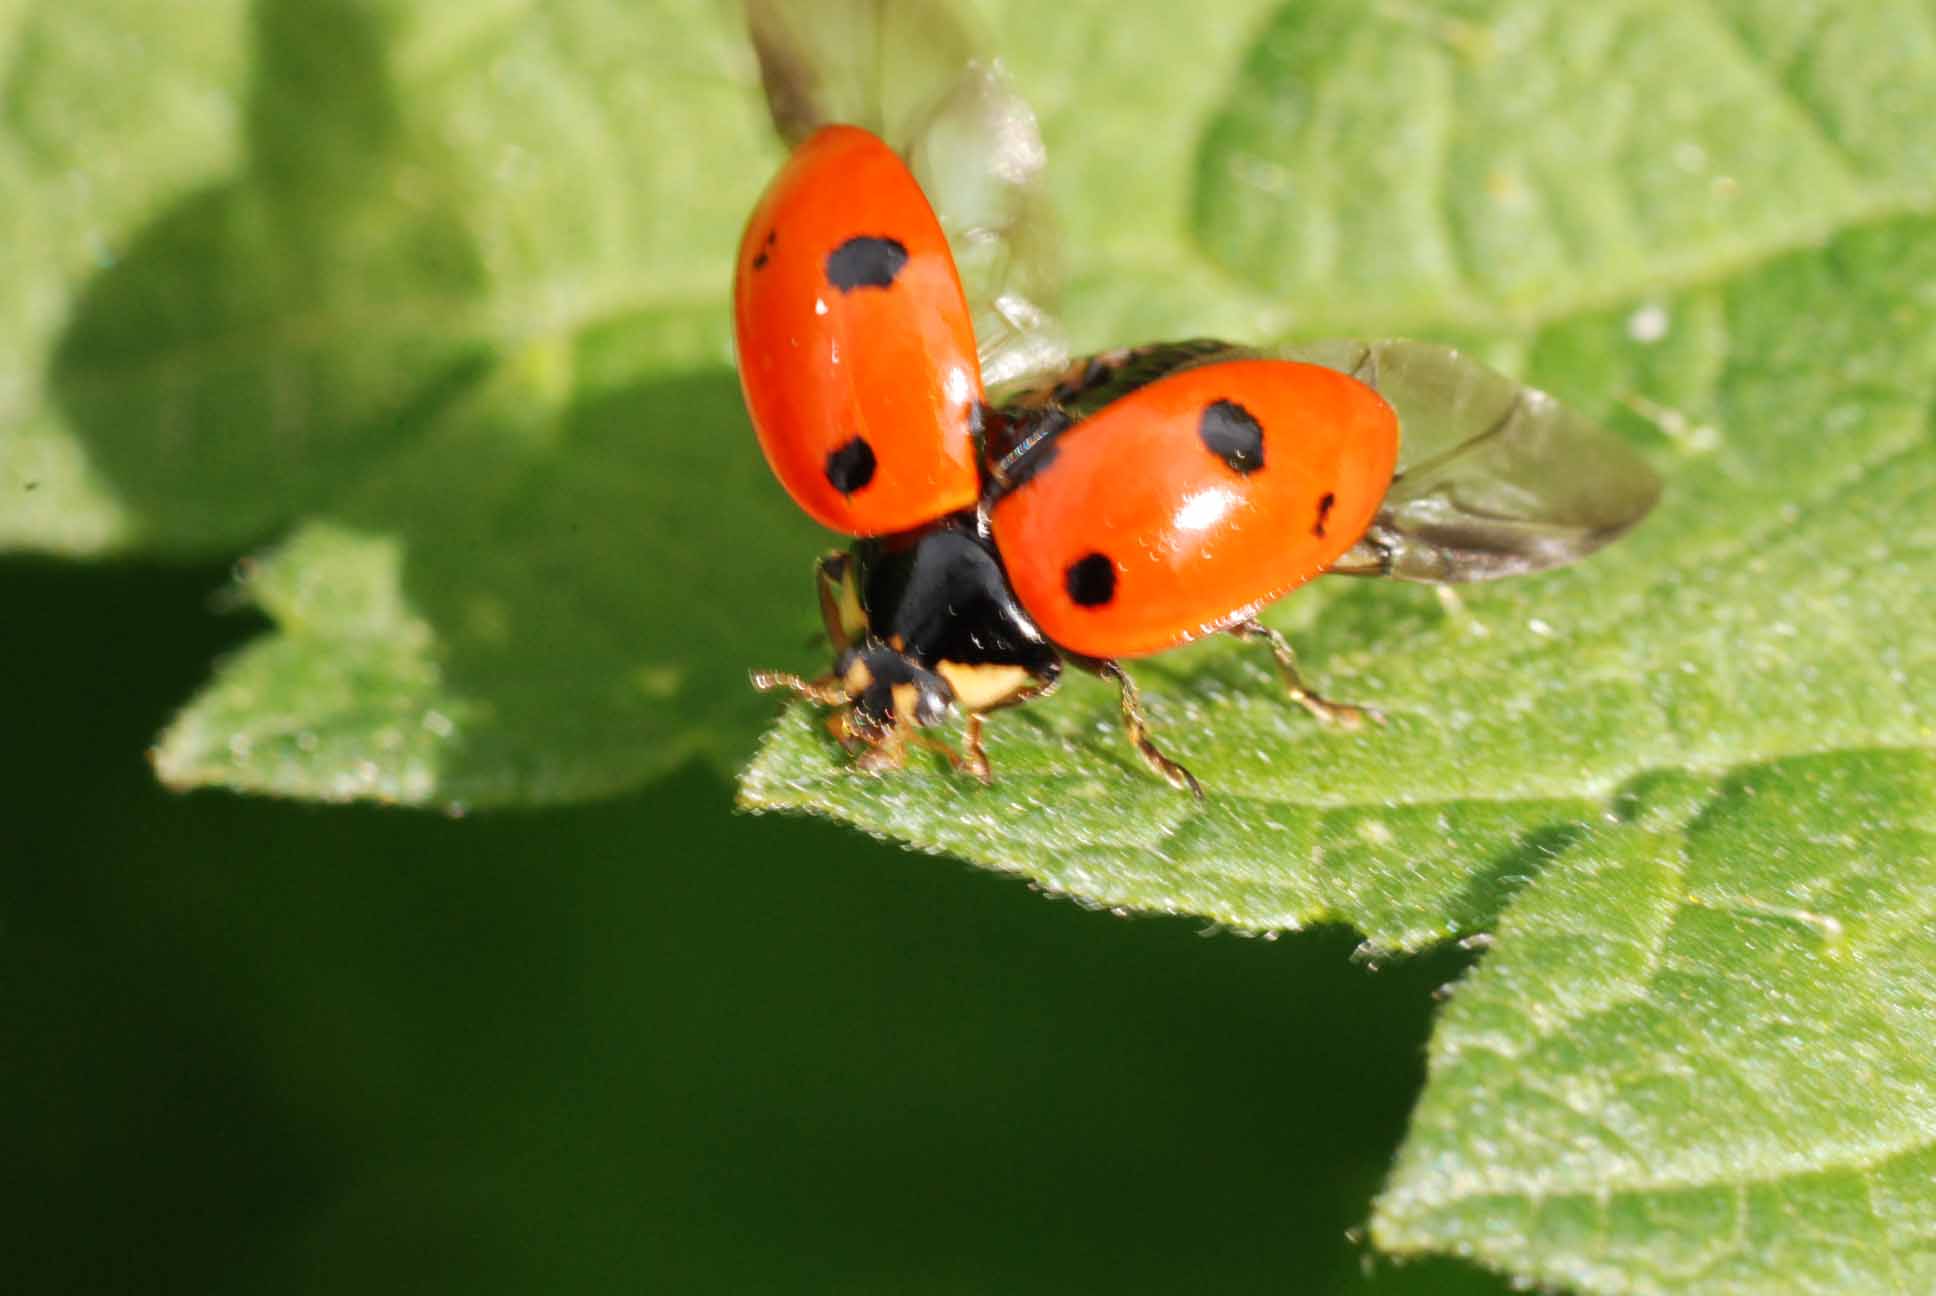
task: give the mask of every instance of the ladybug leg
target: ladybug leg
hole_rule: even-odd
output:
[[[906,765],[909,746],[913,746],[943,756],[953,770],[960,771],[966,768],[973,772],[973,767],[944,741],[923,733],[909,725],[901,723],[890,727],[885,734],[871,741],[870,748],[856,759],[855,768],[865,773],[874,774],[902,770]]]
[[[847,710],[834,715],[828,726],[849,750],[861,746],[867,747],[855,760],[855,768],[871,775],[905,768],[909,745],[940,755],[946,759],[952,769],[975,772],[970,764],[944,741],[926,734],[904,722],[896,722],[881,732],[868,732],[854,724]]]
[[[762,692],[785,690],[800,698],[825,706],[840,706],[850,702],[851,696],[845,683],[837,676],[828,675],[811,681],[789,672],[754,671],[750,676],[753,687]]]
[[[851,556],[843,550],[824,554],[816,563],[815,572],[818,601],[827,638],[836,655],[845,651],[866,631],[866,617],[860,607],[854,583]]]
[[[828,731],[849,751],[861,751],[854,763],[856,769],[872,775],[905,768],[909,743],[944,756],[955,769],[961,768],[962,759],[943,743],[897,721],[884,728],[870,727],[856,720],[853,709],[849,707],[830,714],[827,723]]]
[[[862,744],[863,740],[855,729],[852,718],[851,709],[842,709],[828,714],[824,724],[829,733],[842,747],[850,752]]]
[[[1114,660],[1100,659],[1085,664],[1098,675],[1117,683],[1123,724],[1129,740],[1152,770],[1179,790],[1187,790],[1199,801],[1206,799],[1201,785],[1185,767],[1163,754],[1150,738],[1138,691],[1126,672]]]
[[[1023,704],[1053,694],[1060,685],[1060,669],[1018,690],[982,710],[967,712],[965,725],[964,752],[960,767],[984,784],[993,784],[992,770],[983,742],[985,715],[989,712]]]
[[[901,770],[906,766],[907,744],[906,726],[895,724],[877,738],[870,740],[869,748],[854,760],[854,769],[871,775]]]
[[[960,766],[984,785],[993,784],[992,771],[983,742],[984,713],[975,712],[967,715],[965,723],[964,752]]]
[[[1270,644],[1280,675],[1292,699],[1322,722],[1350,731],[1360,728],[1366,719],[1379,724],[1386,723],[1383,714],[1374,708],[1331,701],[1309,689],[1303,682],[1296,668],[1294,651],[1284,636],[1254,618],[1230,627],[1228,633],[1242,640],[1262,639]]]
[[[988,781],[985,772],[985,756],[982,763],[983,768],[978,768],[974,765],[972,756],[964,757],[942,740],[916,730],[908,730],[905,735],[905,741],[926,750],[940,755],[946,759],[953,770],[960,771],[966,770],[984,782]],[[975,716],[969,718],[970,732],[970,742],[976,741],[977,737],[974,726]]]

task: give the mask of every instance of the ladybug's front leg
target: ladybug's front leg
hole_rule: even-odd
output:
[[[831,675],[812,680],[788,672],[766,671],[752,671],[750,677],[753,687],[762,692],[785,690],[800,698],[825,706],[843,706],[850,701],[851,695],[847,686],[839,676]]]
[[[1350,731],[1358,730],[1366,719],[1379,724],[1386,723],[1383,714],[1374,708],[1331,701],[1309,689],[1298,674],[1293,649],[1284,636],[1254,618],[1231,627],[1228,633],[1242,640],[1263,639],[1270,644],[1281,676],[1292,699],[1322,722]]]

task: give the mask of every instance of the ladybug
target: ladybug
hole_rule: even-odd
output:
[[[1201,798],[1200,783],[1152,741],[1136,688],[1120,663],[1223,632],[1268,645],[1292,698],[1323,720],[1353,728],[1377,712],[1326,700],[1302,684],[1289,642],[1256,619],[1262,607],[1325,572],[1443,581],[1489,578],[1571,562],[1616,536],[1651,507],[1659,485],[1636,456],[1552,402],[1447,349],[1411,342],[1321,344],[1303,358],[1278,358],[1210,339],[1121,350],[1077,361],[990,405],[983,390],[970,311],[941,223],[909,170],[886,144],[860,128],[836,124],[806,137],[757,204],[740,245],[734,292],[740,380],[765,457],[799,507],[855,543],[820,560],[816,579],[824,623],[836,656],[824,677],[757,671],[753,683],[835,708],[829,728],[869,772],[902,767],[910,745],[935,749],[984,782],[992,777],[983,739],[985,714],[1051,693],[1069,665],[1115,682],[1126,736],[1156,774]],[[1444,414],[1403,467],[1397,397]],[[922,733],[959,710],[967,719],[960,755]]]

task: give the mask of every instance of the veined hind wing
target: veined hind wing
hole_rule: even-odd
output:
[[[1380,392],[1399,414],[1402,438],[1397,471],[1385,501],[1365,537],[1328,570],[1334,573],[1447,583],[1488,580],[1564,566],[1585,557],[1624,533],[1648,513],[1660,497],[1661,482],[1649,465],[1627,444],[1540,390],[1516,382],[1452,348],[1407,340],[1322,342],[1282,349],[1283,357],[1319,363],[1350,373]]]
[[[992,388],[1059,366],[1068,355],[1060,328],[1049,309],[1060,279],[1053,219],[1042,181],[1046,157],[1034,115],[997,62],[984,56],[954,5],[943,0],[745,0],[749,27],[774,125],[790,147],[822,125],[840,122],[869,128],[904,157],[934,207],[949,240],[972,310],[985,387]]]

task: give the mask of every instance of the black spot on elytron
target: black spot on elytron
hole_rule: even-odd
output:
[[[1097,607],[1108,604],[1114,597],[1117,578],[1114,563],[1108,556],[1099,552],[1093,552],[1068,566],[1065,572],[1065,588],[1074,602],[1081,607]]]
[[[889,237],[859,236],[847,240],[828,255],[825,272],[829,282],[843,293],[864,287],[885,288],[890,287],[908,259],[907,249],[902,243]]]
[[[1334,493],[1326,492],[1318,502],[1315,522],[1312,530],[1313,536],[1321,538],[1325,535],[1325,530],[1328,517],[1337,500]]]
[[[830,484],[843,495],[852,495],[867,486],[874,477],[877,464],[876,456],[866,440],[856,435],[828,455],[825,466],[825,475]]]
[[[1207,406],[1200,421],[1199,433],[1204,445],[1233,471],[1242,476],[1264,468],[1263,428],[1247,409],[1233,401],[1220,399]]]
[[[770,252],[777,240],[777,229],[770,230],[763,242],[760,251],[756,254],[751,263],[753,269],[757,271],[764,268],[768,261]]]

